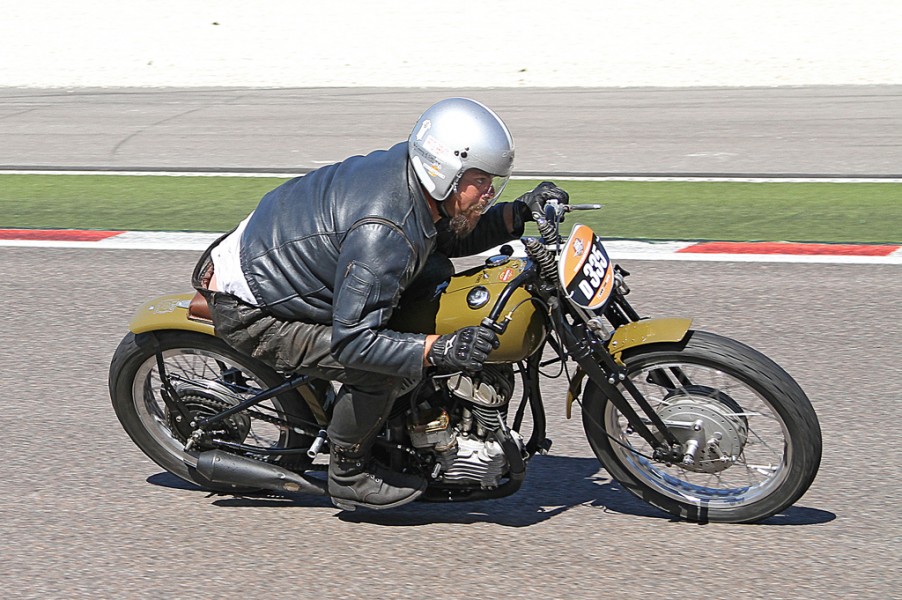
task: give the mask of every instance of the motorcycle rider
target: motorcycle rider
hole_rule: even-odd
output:
[[[427,485],[420,475],[394,472],[372,460],[371,447],[396,398],[412,389],[430,366],[445,372],[478,371],[498,341],[496,333],[482,326],[467,327],[448,335],[423,335],[391,331],[386,325],[402,294],[424,270],[451,276],[449,257],[475,254],[521,236],[525,222],[543,213],[546,200],[568,201],[568,193],[546,181],[511,203],[495,204],[511,174],[514,157],[513,140],[504,122],[485,105],[467,98],[448,98],[424,111],[405,143],[333,164],[286,182],[265,195],[253,213],[206,251],[195,269],[194,285],[207,299],[218,337],[284,373],[303,373],[322,380],[341,382],[328,428],[330,451],[328,490],[336,506],[345,507],[392,508],[416,499]]]

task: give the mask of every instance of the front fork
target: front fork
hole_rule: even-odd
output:
[[[603,345],[601,339],[596,335],[587,331],[585,324],[569,325],[563,318],[562,310],[551,310],[557,331],[562,332],[564,344],[568,349],[571,356],[627,420],[633,430],[645,440],[653,449],[653,458],[662,462],[673,463],[683,461],[683,445],[661,418],[636,386],[627,376],[625,367],[616,361]],[[660,433],[655,435],[621,390],[621,386],[634,401],[648,421]]]

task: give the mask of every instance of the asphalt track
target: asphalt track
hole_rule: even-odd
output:
[[[469,95],[493,107],[509,125],[517,145],[516,174],[708,174],[902,176],[902,86],[826,86],[763,88],[374,89],[370,88],[281,89],[0,89],[0,168],[39,167],[266,170],[295,172],[396,143],[408,136],[413,120],[434,101],[452,95]]]
[[[672,521],[621,490],[596,464],[578,422],[563,419],[564,384],[558,379],[545,384],[552,454],[532,461],[523,490],[504,500],[456,505],[412,505],[384,513],[343,513],[317,498],[210,496],[162,472],[130,443],[111,410],[105,384],[109,360],[135,307],[152,295],[186,289],[196,251],[113,250],[0,247],[4,305],[0,330],[0,417],[5,445],[0,473],[0,578],[5,598],[187,597],[198,596],[389,598],[518,596],[555,598],[729,596],[789,598],[885,598],[897,596],[902,580],[898,510],[900,460],[895,452],[902,382],[899,364],[902,282],[897,265],[831,265],[775,263],[622,261],[632,275],[634,304],[649,316],[685,315],[695,318],[695,326],[735,337],[767,353],[797,378],[818,412],[826,444],[819,479],[795,507],[759,526],[701,525]],[[129,138],[98,132],[90,159],[69,139],[74,165],[103,166],[139,166],[151,155],[122,155],[152,132],[142,129]],[[186,139],[164,125],[152,126],[156,160],[175,166],[220,165],[215,156],[185,148]],[[854,171],[853,144],[839,161],[787,163],[786,172],[896,174],[880,162],[880,155],[899,151],[895,142]],[[46,164],[56,164],[66,153],[48,146]],[[74,112],[55,127],[76,130]],[[42,153],[34,147],[24,164],[37,164]],[[211,148],[216,131],[196,136]],[[267,155],[244,166],[267,165]],[[107,153],[114,138],[120,151]],[[4,143],[2,164],[10,164]]]

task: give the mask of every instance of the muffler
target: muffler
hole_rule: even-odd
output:
[[[327,495],[327,482],[301,475],[273,464],[267,463],[217,450],[212,450],[199,453],[196,469],[200,474],[214,483],[295,493],[303,493],[317,495]]]

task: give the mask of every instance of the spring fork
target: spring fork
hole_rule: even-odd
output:
[[[555,266],[555,257],[537,240],[533,238],[524,238],[524,245],[528,254],[539,266],[541,276],[550,283],[556,284],[558,280],[557,273]]]

